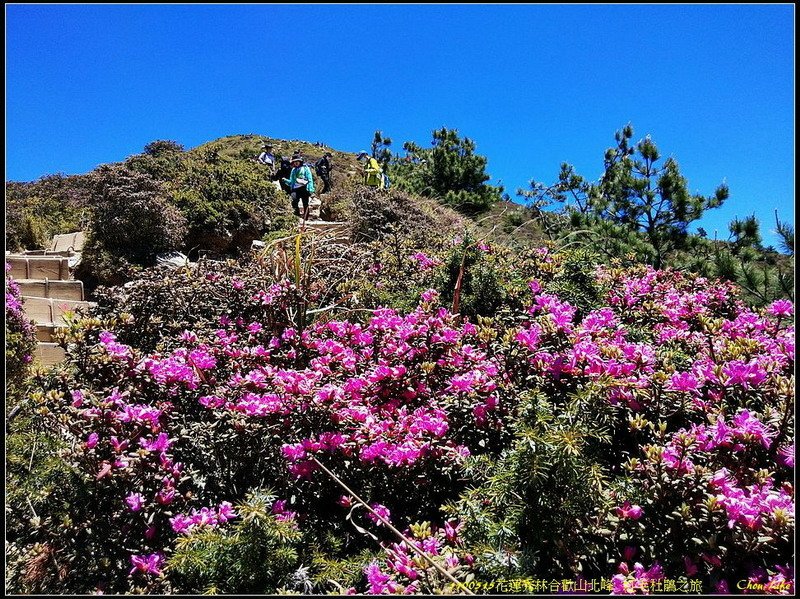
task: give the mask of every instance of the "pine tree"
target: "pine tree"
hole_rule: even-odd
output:
[[[373,158],[375,158],[382,167],[385,173],[393,155],[389,148],[393,141],[387,137],[383,137],[382,131],[376,129],[371,146],[371,154]]]
[[[470,138],[460,138],[457,130],[444,127],[432,132],[432,148],[423,148],[412,142],[405,142],[404,147],[409,157],[397,161],[394,173],[404,189],[424,196],[440,198],[445,203],[467,214],[475,214],[485,211],[494,203],[501,200],[503,188],[485,184],[491,178],[485,171],[487,163],[486,157],[476,154],[476,145]]]
[[[633,146],[630,142],[633,136],[633,128],[629,123],[615,134],[616,146],[607,150],[604,159],[604,172],[597,183],[589,182],[575,172],[571,164],[562,164],[558,182],[550,186],[534,181],[530,182],[531,190],[519,193],[533,201],[549,200],[567,204],[567,211],[580,216],[584,225],[598,218],[623,226],[623,230],[644,235],[650,247],[650,261],[657,269],[663,265],[665,257],[670,251],[684,247],[689,224],[701,218],[705,210],[721,206],[730,194],[727,185],[722,183],[711,196],[694,195],[689,192],[687,181],[680,171],[677,161],[671,157],[659,164],[661,154],[649,135]]]

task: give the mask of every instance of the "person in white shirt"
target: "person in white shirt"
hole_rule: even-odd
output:
[[[275,159],[272,153],[272,145],[269,143],[264,143],[263,150],[256,161],[267,166],[268,166],[271,176],[274,171],[275,163]]]

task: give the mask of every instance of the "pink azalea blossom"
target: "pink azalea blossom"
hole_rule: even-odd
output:
[[[141,510],[144,502],[144,496],[139,493],[132,493],[127,496],[125,500],[129,508],[133,512],[137,512]]]
[[[132,555],[130,559],[133,566],[130,572],[131,575],[137,572],[154,575],[159,575],[164,562],[164,555],[160,553],[151,553],[153,554],[139,555]]]
[[[616,508],[616,512],[619,517],[623,519],[628,519],[637,520],[641,518],[643,511],[641,507],[637,505],[631,505],[630,501],[625,501],[622,506]]]

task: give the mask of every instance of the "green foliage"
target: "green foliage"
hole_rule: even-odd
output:
[[[253,311],[248,299],[271,284],[273,276],[270,265],[258,260],[227,261],[224,265],[224,274],[220,273],[219,265],[203,260],[191,268],[172,269],[161,267],[142,272],[126,286],[100,287],[95,291],[98,315],[131,315],[121,319],[115,329],[121,342],[149,351],[168,351],[178,340],[185,329],[209,335],[218,328],[221,317],[253,319],[261,315]],[[289,325],[288,321],[272,321],[262,320],[262,324],[277,332]]]
[[[376,159],[381,166],[382,169],[385,173],[392,158],[392,153],[389,148],[393,142],[389,137],[384,137],[380,130],[376,130],[371,145],[371,156]]]
[[[156,179],[123,167],[103,166],[94,171],[89,183],[92,194],[93,217],[86,248],[87,253],[98,250],[104,250],[133,264],[152,265],[157,254],[179,248],[186,233],[185,219],[175,208],[168,203],[165,189]]]
[[[409,155],[404,159],[397,159],[390,170],[392,180],[401,189],[427,197],[434,197],[463,213],[472,215],[484,212],[501,199],[502,187],[495,187],[486,184],[490,177],[485,171],[487,160],[484,156],[475,154],[476,144],[468,138],[459,138],[458,131],[444,128],[432,132],[432,148],[423,148],[412,142],[406,142],[403,147]]]
[[[165,141],[159,140],[148,143],[145,147],[143,153],[128,158],[125,163],[127,167],[133,170],[151,175],[155,179],[165,182],[173,181],[185,175],[185,159],[183,155],[185,151],[183,146],[173,141]]]
[[[648,135],[634,146],[629,143],[633,135],[633,127],[629,124],[615,134],[616,146],[605,151],[604,172],[598,183],[591,183],[575,173],[572,165],[562,164],[558,182],[550,187],[531,180],[531,191],[521,193],[534,202],[545,204],[554,201],[568,204],[568,211],[574,213],[577,221],[584,223],[586,217],[594,216],[620,226],[616,232],[623,234],[627,231],[642,233],[651,249],[649,262],[658,268],[664,265],[668,253],[685,245],[688,225],[702,217],[705,210],[720,207],[729,194],[726,184],[720,185],[711,197],[689,194],[687,181],[681,174],[677,163],[672,157],[657,165],[662,154]]]
[[[28,183],[6,182],[6,250],[19,251],[25,249],[44,249],[48,247],[52,236],[81,230],[88,216],[87,202],[88,196],[84,183],[84,177],[57,174],[45,176],[34,182]]]
[[[729,226],[732,242],[732,251],[736,254],[740,253],[746,248],[761,248],[761,237],[759,229],[759,223],[754,214],[742,220],[736,218],[730,222]]]
[[[188,160],[185,177],[172,184],[173,200],[186,217],[188,226],[187,245],[191,248],[198,247],[221,253],[246,249],[253,239],[259,239],[266,230],[270,217],[284,209],[281,205],[283,196],[254,163],[242,161],[210,161]]]
[[[92,219],[77,276],[83,279],[88,288],[92,288],[97,284],[120,284],[129,279],[132,272],[138,267],[154,264],[157,254],[180,248],[186,233],[186,221],[181,212],[169,203],[166,191],[161,183],[149,175],[134,171],[122,166],[103,165],[87,177],[87,186],[91,194]]]
[[[570,577],[578,560],[583,564],[585,576],[606,571],[607,565],[600,560],[602,540],[590,532],[592,516],[606,508],[602,498],[602,490],[606,483],[603,462],[612,442],[609,432],[615,421],[613,410],[589,389],[558,401],[557,397],[539,392],[526,393],[517,398],[513,442],[498,456],[473,459],[466,470],[475,485],[455,503],[448,506],[449,513],[466,515],[464,536],[467,543],[482,558],[476,575],[483,580],[518,576],[523,577],[546,571],[551,578]]]
[[[776,232],[780,238],[780,243],[784,252],[790,256],[794,256],[794,228],[789,222],[781,221],[778,217],[777,210],[775,211],[776,225]]]
[[[360,188],[351,193],[351,201],[349,209],[354,241],[370,241],[383,239],[386,235],[395,232],[410,236],[421,244],[436,246],[437,239],[442,239],[446,231],[457,227],[461,219],[453,213],[442,209],[433,202],[420,201],[409,194],[397,189],[390,189],[388,193],[369,188]]]
[[[508,301],[506,286],[508,272],[503,269],[507,262],[502,258],[491,254],[486,244],[476,242],[467,236],[446,255],[443,268],[437,278],[436,288],[441,290],[442,300],[445,305],[454,306],[456,311],[469,318],[494,315],[501,306]],[[458,306],[454,305],[458,296]]]
[[[276,498],[271,492],[255,490],[249,493],[245,500],[235,508],[240,516],[233,526],[223,530],[206,528],[177,540],[175,550],[168,563],[175,585],[183,592],[224,594],[230,593],[272,594],[283,587],[294,585],[292,574],[299,561],[298,549],[301,545],[302,535],[294,522],[278,521],[269,509]]]

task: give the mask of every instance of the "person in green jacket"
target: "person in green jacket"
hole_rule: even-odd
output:
[[[366,151],[361,151],[358,155],[357,159],[360,161],[364,161],[365,169],[363,181],[365,185],[379,188],[383,187],[383,175],[381,167],[375,158],[368,155]]]
[[[291,160],[292,171],[288,179],[283,179],[290,189],[290,195],[292,202],[292,207],[295,215],[300,217],[299,204],[301,200],[303,204],[303,216],[307,217],[310,196],[315,190],[311,169],[303,164],[303,160],[300,155],[294,154]]]

